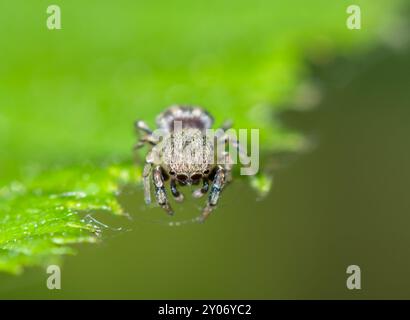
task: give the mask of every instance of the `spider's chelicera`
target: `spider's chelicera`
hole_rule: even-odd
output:
[[[201,222],[206,219],[216,205],[224,187],[231,179],[232,162],[230,153],[226,150],[225,145],[231,143],[237,149],[239,145],[236,139],[233,142],[228,132],[231,123],[226,122],[221,128],[217,130],[217,134],[209,133],[213,123],[213,117],[202,108],[196,107],[172,106],[158,116],[156,120],[158,129],[153,131],[142,121],[138,121],[134,124],[141,135],[135,147],[139,148],[147,144],[152,146],[145,158],[146,164],[143,171],[143,179],[146,204],[151,202],[151,194],[150,187],[153,183],[157,203],[169,214],[174,214],[165,191],[165,181],[170,180],[170,191],[176,201],[183,201],[183,196],[177,186],[196,185],[202,182],[202,186],[193,192],[193,196],[198,198],[210,192],[200,218]]]

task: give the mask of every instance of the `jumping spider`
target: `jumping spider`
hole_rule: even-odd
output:
[[[226,132],[231,126],[229,122],[224,123],[219,131],[223,133],[210,139],[205,132],[213,126],[213,118],[208,112],[198,107],[172,106],[156,117],[157,127],[161,133],[161,138],[157,135],[142,121],[135,121],[135,127],[140,134],[140,138],[134,149],[137,149],[147,144],[152,146],[145,158],[146,163],[143,171],[144,197],[147,204],[151,203],[151,195],[150,191],[151,179],[155,189],[156,202],[170,215],[174,213],[167,198],[164,181],[170,180],[170,190],[176,201],[181,202],[184,195],[178,191],[177,184],[181,186],[190,185],[197,185],[202,179],[202,186],[193,192],[193,196],[198,198],[209,192],[208,198],[199,220],[204,221],[217,204],[220,194],[224,187],[231,179],[232,162],[229,157],[229,153],[225,150],[219,155],[215,154],[214,142],[219,143],[228,143],[229,138]]]

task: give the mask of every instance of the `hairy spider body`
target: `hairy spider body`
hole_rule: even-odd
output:
[[[176,173],[176,177],[178,181],[187,184],[194,183],[202,177],[204,173],[210,170],[214,161],[214,149],[212,141],[206,138],[206,137],[202,131],[195,128],[186,128],[173,132],[164,137],[162,149],[163,166],[167,172]]]
[[[139,148],[146,144],[152,146],[146,157],[146,163],[143,174],[144,191],[146,204],[151,202],[150,184],[154,185],[156,201],[167,213],[172,215],[173,211],[168,200],[165,187],[165,181],[170,180],[170,191],[176,201],[183,201],[183,195],[179,191],[177,186],[196,185],[202,180],[202,187],[193,192],[193,197],[200,197],[209,192],[208,198],[200,218],[201,222],[206,219],[217,204],[221,191],[230,179],[231,164],[219,160],[228,158],[228,153],[224,152],[220,155],[215,155],[214,143],[216,138],[225,143],[226,135],[218,137],[208,135],[207,130],[213,126],[213,117],[203,109],[198,107],[172,106],[159,115],[156,120],[160,135],[156,134],[142,121],[137,121],[135,125],[141,136],[135,147]],[[222,127],[223,132],[228,129],[228,124]]]

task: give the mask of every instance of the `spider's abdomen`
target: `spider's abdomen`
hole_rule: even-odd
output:
[[[197,129],[203,131],[212,127],[213,122],[213,118],[208,112],[203,109],[199,107],[172,106],[159,115],[156,120],[158,127],[169,132],[177,131],[180,129],[190,129],[188,128]]]

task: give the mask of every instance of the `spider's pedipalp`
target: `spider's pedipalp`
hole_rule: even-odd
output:
[[[204,177],[203,180],[203,186],[200,188],[194,191],[192,195],[196,198],[200,198],[201,197],[207,193],[209,189],[209,182],[207,177]]]
[[[182,193],[179,192],[177,188],[176,181],[176,179],[175,178],[171,178],[170,185],[171,192],[175,200],[179,202],[182,202],[184,198]]]

